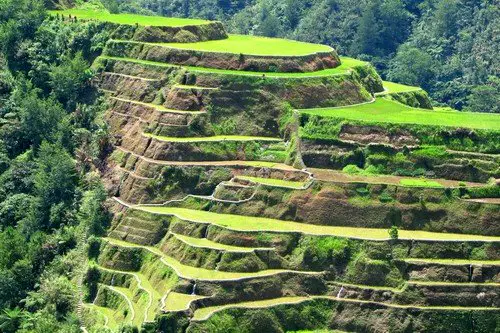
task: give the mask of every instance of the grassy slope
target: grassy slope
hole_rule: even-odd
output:
[[[384,240],[389,239],[388,230],[384,229],[331,226],[316,225],[258,217],[224,214],[219,214],[211,212],[174,207],[154,206],[135,206],[134,208],[157,214],[174,215],[182,219],[213,224],[241,231],[264,231],[287,232],[299,232],[314,235],[328,235],[351,238]],[[500,237],[463,234],[441,233],[431,232],[416,230],[399,230],[399,239],[433,240],[490,241],[500,241]]]
[[[350,69],[357,66],[366,66],[367,63],[356,59],[345,57],[340,57],[341,61],[341,65],[337,67],[318,71],[310,72],[260,72],[236,70],[227,70],[203,67],[187,66],[180,66],[182,67],[187,69],[192,72],[208,73],[243,76],[255,76],[260,77],[264,76],[267,78],[307,78],[322,77],[348,74]],[[112,57],[106,56],[100,56],[104,59],[109,59],[117,61],[123,61],[147,65],[157,66],[170,68],[171,67],[179,67],[179,66],[165,63],[129,58]]]
[[[153,134],[144,133],[143,136],[151,137],[157,139],[161,141],[172,142],[210,142],[233,141],[283,141],[279,138],[267,137],[240,136],[236,135],[225,135],[206,137],[169,137],[153,135]]]
[[[353,120],[370,122],[412,124],[443,126],[461,127],[481,129],[500,130],[500,114],[476,113],[452,111],[435,111],[413,108],[385,98],[377,98],[375,102],[371,103],[348,107],[334,108],[302,109],[301,112],[320,116],[342,118]]]
[[[305,182],[289,181],[280,179],[268,178],[255,177],[245,176],[237,176],[238,179],[246,180],[257,183],[265,185],[280,187],[301,188],[306,184]]]
[[[137,24],[141,26],[162,26],[179,27],[189,25],[200,25],[209,23],[209,21],[198,19],[174,18],[155,16],[148,16],[132,14],[113,14],[103,11],[80,9],[68,9],[66,10],[50,11],[50,14],[54,15],[61,14],[65,16],[71,15],[83,19],[91,19],[119,24],[129,25],[133,25]]]
[[[300,56],[312,54],[320,52],[328,52],[333,51],[331,47],[324,45],[301,42],[291,40],[245,35],[233,35],[226,39],[191,43],[161,43],[161,45],[182,49],[186,49],[202,51],[252,55],[263,55],[268,56],[272,55],[281,56]]]

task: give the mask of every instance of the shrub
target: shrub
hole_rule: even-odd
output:
[[[398,227],[394,225],[388,230],[390,231],[388,231],[391,238],[391,239],[396,240],[398,239]]]

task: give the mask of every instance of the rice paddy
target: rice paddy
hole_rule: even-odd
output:
[[[500,130],[500,114],[494,114],[452,111],[429,110],[413,108],[386,98],[379,97],[373,103],[335,108],[302,109],[300,112],[318,116],[340,118],[371,123],[384,123],[407,124],[459,127],[494,130]]]

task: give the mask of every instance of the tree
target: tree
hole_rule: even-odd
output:
[[[378,42],[378,32],[379,28],[377,24],[376,17],[376,12],[378,4],[378,1],[373,1],[368,4],[363,10],[361,15],[359,19],[359,23],[354,42],[353,41],[352,52],[357,55],[361,54],[365,54],[376,55],[376,46]]]
[[[81,102],[85,100],[85,88],[87,88],[93,75],[88,64],[83,57],[81,52],[78,52],[73,58],[69,57],[64,57],[62,63],[57,66],[52,66],[50,73],[50,80],[53,92],[57,99],[65,106],[66,110],[71,111],[75,109],[77,102]]]
[[[394,225],[392,225],[388,232],[392,240],[397,240],[399,236],[398,227]]]
[[[34,37],[38,27],[46,17],[43,1],[37,0],[2,0],[0,3],[0,49],[3,53],[8,63],[9,68],[13,70],[18,70],[27,71],[29,67],[25,50],[27,40]]]
[[[487,84],[478,86],[472,89],[472,93],[468,96],[467,105],[467,110],[474,112],[483,112],[500,113],[500,78],[491,76],[488,81]]]
[[[17,332],[18,329],[26,316],[26,311],[22,310],[18,307],[11,309],[4,309],[2,314],[0,316],[0,331],[6,333],[12,333]]]
[[[396,56],[389,64],[388,79],[394,81],[417,86],[421,86],[425,88],[430,86],[430,82],[434,76],[435,72],[434,65],[434,61],[430,55],[414,47],[408,45],[404,45],[400,47]]]
[[[68,204],[73,198],[77,179],[75,163],[69,154],[58,144],[50,144],[45,142],[41,145],[37,161],[38,165],[38,169],[35,175],[35,193],[40,199],[42,221],[50,227],[59,227],[58,221],[49,221],[50,212],[53,207],[59,207],[58,204]]]

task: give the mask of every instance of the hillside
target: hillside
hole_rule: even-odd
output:
[[[170,332],[317,333],[360,332],[496,332],[500,319],[500,114],[465,112],[435,106],[422,88],[384,81],[369,62],[342,56],[330,46],[285,39],[230,34],[220,21],[120,14],[84,9],[46,11],[31,1],[0,3],[0,125],[0,332]]]
[[[499,176],[500,116],[447,110],[434,110],[422,89],[382,81],[370,64],[340,56],[330,47],[285,40],[226,34],[216,22],[153,21],[159,25],[142,27],[141,17],[113,15],[93,18],[110,23],[114,32],[92,67],[99,73],[99,87],[109,101],[106,117],[116,145],[103,176],[112,200],[113,220],[107,236],[93,242],[82,307],[82,321],[89,331],[102,325],[116,330],[123,323],[144,327],[144,331],[183,332],[274,332],[325,329],[359,332],[390,329],[394,331],[489,332],[497,325],[499,316],[499,225],[498,186],[488,180]],[[84,20],[90,15],[74,11],[70,14]],[[67,14],[52,13],[68,23]]]

